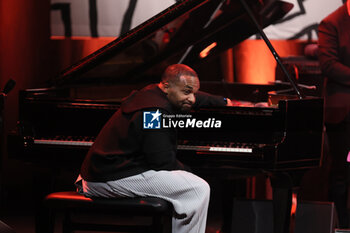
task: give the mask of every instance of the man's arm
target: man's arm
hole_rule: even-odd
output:
[[[196,98],[196,101],[193,107],[196,108],[206,107],[221,106],[232,106],[232,103],[230,99],[222,97],[223,96],[213,95],[205,92],[199,91],[195,94]]]
[[[340,58],[340,54],[339,41],[337,29],[335,25],[328,21],[322,21],[319,26],[319,38],[318,42],[319,44],[319,58],[322,71],[326,76],[328,78],[334,82],[344,85],[350,85],[350,67],[343,64]]]

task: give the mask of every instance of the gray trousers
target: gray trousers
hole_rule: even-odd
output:
[[[78,188],[82,188],[83,193],[87,196],[93,196],[109,198],[126,197],[157,197],[171,202],[175,211],[172,222],[172,233],[204,233],[205,231],[210,192],[210,188],[206,181],[191,173],[179,170],[173,171],[155,171],[151,170],[141,174],[113,181],[103,182],[88,182],[84,180],[79,176],[76,184]],[[82,182],[82,186],[78,185]]]

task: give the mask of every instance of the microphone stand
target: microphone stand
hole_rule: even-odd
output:
[[[7,95],[14,87],[16,83],[14,80],[11,79],[7,81],[3,90],[1,91],[0,92],[0,206],[2,205],[3,193],[2,172],[3,174],[2,168],[3,164],[2,164],[4,157],[3,153],[4,151],[3,145],[5,145],[5,141],[4,139],[5,135],[4,128],[4,110],[5,100]]]
[[[14,87],[16,83],[14,80],[10,79],[10,81],[9,79],[5,85],[4,89],[0,92],[0,129],[1,137],[3,136],[4,131],[4,109],[5,99],[7,95]],[[3,144],[3,138],[1,138],[1,141],[0,143]],[[1,150],[2,152],[2,147]]]
[[[10,79],[10,81],[9,79],[5,85],[4,89],[0,92],[0,132],[3,133],[3,128],[4,124],[3,119],[4,114],[4,109],[5,99],[7,95],[14,87],[16,83],[14,80]]]

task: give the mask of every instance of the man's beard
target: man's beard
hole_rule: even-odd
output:
[[[192,109],[192,105],[186,106],[182,105],[181,109],[180,107],[180,112],[188,112]]]

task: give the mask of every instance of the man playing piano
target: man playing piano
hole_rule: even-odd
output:
[[[165,71],[159,84],[151,84],[139,91],[135,91],[123,100],[120,108],[111,118],[102,129],[93,145],[89,151],[82,165],[80,174],[76,184],[78,191],[87,196],[93,196],[109,198],[125,197],[148,196],[161,198],[171,202],[176,213],[173,219],[172,228],[175,233],[186,232],[205,233],[210,187],[204,180],[189,172],[183,164],[176,159],[176,128],[161,128],[146,129],[144,123],[144,114],[151,115],[150,122],[161,124],[160,114],[174,114],[188,111],[192,108],[197,108],[207,106],[220,106],[231,105],[230,100],[198,91],[200,86],[196,72],[186,65],[176,64],[168,67]]]

